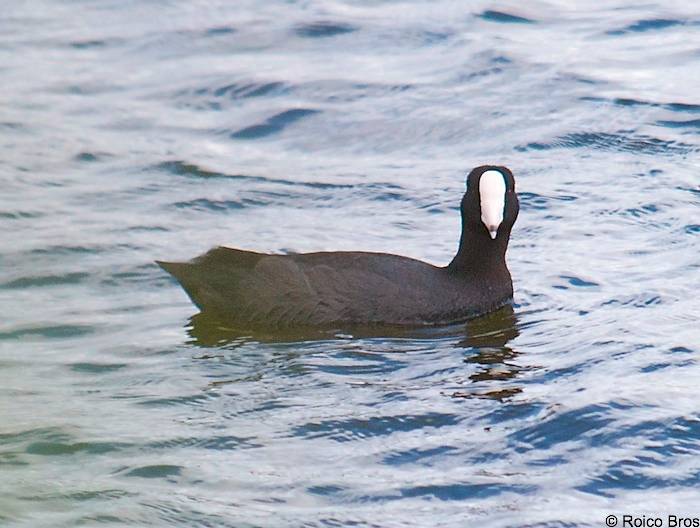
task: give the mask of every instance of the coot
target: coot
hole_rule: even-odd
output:
[[[391,254],[364,252],[321,252],[279,255],[259,253],[224,247],[217,247],[188,262],[156,262],[175,277],[202,312],[213,314],[240,328],[340,327],[348,325],[388,325],[417,326],[450,324],[466,320],[499,308],[512,300],[512,281],[505,259],[510,232],[520,210],[513,175],[505,166],[485,165],[472,169],[467,178],[467,189],[461,201],[462,231],[457,254],[446,267],[438,267],[415,259]]]

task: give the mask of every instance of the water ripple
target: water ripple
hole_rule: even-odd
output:
[[[364,419],[330,420],[317,423],[311,423],[296,427],[292,431],[292,435],[310,438],[327,437],[339,442],[347,442],[369,437],[390,435],[396,432],[404,432],[421,429],[425,427],[438,428],[455,425],[460,420],[456,415],[435,413],[431,412],[423,415],[407,415],[376,417]]]
[[[123,475],[127,477],[134,477],[152,479],[168,479],[174,477],[180,476],[184,468],[182,466],[174,465],[161,464],[157,465],[150,465],[134,468],[124,472]]]
[[[279,133],[289,126],[305,117],[319,113],[319,110],[298,108],[284,111],[274,115],[263,122],[243,128],[230,134],[231,139],[258,139]]]
[[[692,120],[678,121],[662,120],[657,122],[658,125],[673,128],[688,128],[695,129],[700,128],[700,119],[696,119]]]
[[[478,16],[481,18],[488,21],[503,23],[532,24],[534,20],[520,16],[501,11],[491,10],[487,10],[482,13]]]
[[[655,18],[656,19],[650,19],[640,20],[621,29],[611,30],[607,31],[606,34],[614,36],[623,35],[630,33],[639,33],[653,31],[657,31],[684,24],[684,21],[680,20]]]
[[[263,81],[245,80],[232,83],[228,80],[223,83],[212,83],[196,88],[178,91],[173,95],[177,108],[190,108],[194,110],[205,110],[222,111],[248,98],[271,97],[289,94],[292,89],[290,85],[279,81]]]
[[[682,103],[662,103],[631,98],[621,98],[607,99],[596,96],[586,96],[581,98],[582,101],[600,102],[623,107],[631,107],[642,106],[656,108],[661,108],[675,112],[696,113],[700,112],[700,104]]]
[[[43,325],[24,327],[0,332],[0,340],[11,340],[32,338],[37,339],[43,338],[46,339],[52,339],[75,338],[92,334],[97,329],[88,325],[79,325],[58,324],[54,325]]]
[[[294,31],[298,36],[306,38],[324,38],[337,36],[357,31],[357,28],[349,24],[340,22],[322,21],[315,21],[317,22],[306,23],[297,25]]]
[[[643,134],[634,134],[619,132],[614,134],[602,132],[580,132],[563,135],[548,143],[536,142],[529,143],[524,146],[519,146],[515,149],[524,152],[530,150],[547,150],[559,148],[588,148],[645,154],[650,155],[686,153],[697,151],[698,147],[678,141],[669,141]]]

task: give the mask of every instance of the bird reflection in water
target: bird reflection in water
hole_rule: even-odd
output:
[[[463,361],[467,364],[476,365],[478,369],[467,378],[476,385],[468,390],[455,392],[450,395],[455,398],[487,398],[502,401],[522,392],[521,388],[511,383],[525,370],[530,369],[513,363],[519,354],[507,344],[519,334],[516,315],[511,305],[495,312],[467,322],[465,338],[459,341],[455,346],[466,350],[468,355]]]
[[[253,339],[253,336],[249,334],[228,326],[225,322],[220,320],[205,313],[200,312],[190,317],[189,323],[186,327],[187,332],[190,337],[188,344],[209,348],[217,348],[221,347],[230,348],[235,348]]]
[[[190,318],[189,324],[186,328],[190,338],[188,344],[204,347],[223,347],[231,349],[252,341],[270,343],[298,342],[331,339],[341,337],[351,337],[345,334],[339,334],[337,330],[306,328],[298,328],[271,330],[262,329],[248,330],[241,330],[216,317],[205,312],[200,312]]]
[[[444,391],[445,395],[455,398],[485,398],[503,401],[523,391],[513,383],[520,374],[531,367],[516,365],[515,360],[519,354],[507,344],[519,334],[517,317],[510,305],[489,314],[457,325],[445,327],[408,328],[388,327],[357,327],[340,332],[336,330],[302,329],[267,332],[241,331],[206,313],[200,313],[191,317],[187,330],[190,337],[189,343],[200,347],[231,350],[250,342],[303,342],[307,341],[380,337],[389,338],[431,338],[440,339],[452,336],[460,338],[454,346],[465,351],[464,364],[476,366],[476,370],[465,379],[474,384],[454,392]],[[219,353],[202,355],[200,360],[221,355]]]

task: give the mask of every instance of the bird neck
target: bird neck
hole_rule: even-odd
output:
[[[500,232],[496,239],[491,239],[487,232],[475,232],[463,230],[461,237],[458,252],[447,267],[450,272],[468,276],[498,273],[506,267],[505,258],[509,233]]]

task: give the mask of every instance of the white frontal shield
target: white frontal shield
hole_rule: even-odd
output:
[[[503,220],[505,204],[506,185],[504,177],[500,171],[494,170],[489,170],[482,173],[479,183],[480,202],[481,212],[481,220],[486,227],[492,239],[496,239],[498,228]]]

